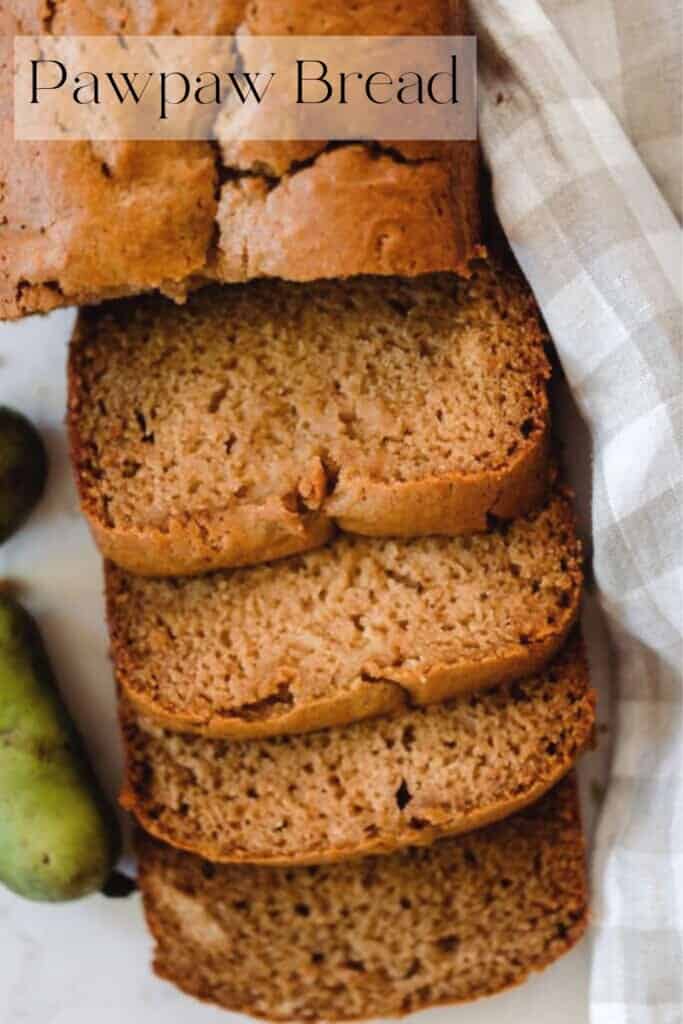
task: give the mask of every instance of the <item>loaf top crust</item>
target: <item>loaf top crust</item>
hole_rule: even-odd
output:
[[[159,290],[181,302],[190,290],[209,280],[235,281],[270,275],[298,280],[363,273],[408,274],[442,270],[467,271],[468,261],[478,253],[479,234],[477,145],[467,142],[428,147],[358,146],[329,147],[326,143],[255,143],[215,146],[208,142],[15,142],[9,89],[0,102],[0,318],[8,319],[65,305],[95,303],[109,297]],[[183,6],[157,0],[104,5],[62,0],[27,4],[14,0],[0,10],[0,64],[4,74],[11,75],[12,41],[15,34],[232,34],[238,31],[260,34],[434,34],[463,28],[463,13],[449,21],[448,5],[435,0],[414,3],[254,3],[243,0],[202,1]]]

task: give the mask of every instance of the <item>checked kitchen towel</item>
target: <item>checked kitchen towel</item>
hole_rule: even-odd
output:
[[[614,700],[610,728],[614,745],[610,779],[593,850],[594,916],[590,1011],[592,1024],[681,1024],[683,1018],[683,537],[681,529],[683,444],[681,304],[681,5],[679,0],[471,0],[476,30],[479,34],[480,131],[500,219],[540,303],[554,339],[574,401],[586,427],[585,439],[566,446],[565,457],[590,489],[594,582],[610,639]]]

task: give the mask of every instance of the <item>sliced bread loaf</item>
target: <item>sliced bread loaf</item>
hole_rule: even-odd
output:
[[[374,858],[322,867],[292,869],[215,865],[139,835],[139,881],[147,920],[155,940],[154,966],[157,973],[190,994],[230,1010],[277,1021],[336,1021],[401,1015],[433,1005],[471,1000],[515,985],[567,952],[584,932],[587,916],[587,878],[575,780],[570,777],[533,807],[494,826],[423,849],[413,849],[385,858]]]
[[[123,701],[122,718],[127,758],[127,775],[122,801],[148,831],[163,840],[216,861],[285,864],[325,862],[368,853],[385,853],[407,845],[427,844],[443,835],[466,831],[497,820],[534,801],[567,772],[592,735],[595,697],[589,689],[586,663],[578,642],[574,642],[543,675],[433,707],[307,735],[232,742],[167,732],[135,712]]]
[[[424,705],[540,671],[561,646],[577,616],[581,590],[580,552],[569,498],[556,491],[542,510],[482,534],[457,538],[432,537],[400,542],[347,536],[324,548],[254,568],[227,571],[200,578],[150,579],[129,574],[108,563],[105,571],[109,623],[116,674],[123,691],[137,709],[167,728],[212,736],[257,737],[307,731],[352,722],[413,704]]]
[[[259,562],[319,546],[329,537],[334,522],[352,532],[376,535],[457,534],[486,528],[488,516],[511,517],[532,509],[546,492],[548,423],[546,339],[532,295],[520,275],[496,262],[480,262],[468,281],[443,274],[415,279],[367,278],[302,285],[273,281],[198,292],[182,309],[159,297],[113,303],[82,313],[71,348],[69,418],[72,453],[82,505],[102,554],[132,572],[153,575],[191,574],[218,568]]]

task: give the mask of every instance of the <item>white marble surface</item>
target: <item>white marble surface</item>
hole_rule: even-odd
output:
[[[22,531],[0,549],[0,578],[14,580],[18,595],[37,617],[66,699],[86,739],[96,769],[113,800],[117,790],[121,763],[115,716],[113,682],[108,658],[101,589],[100,563],[79,512],[68,463],[64,426],[66,342],[74,314],[60,311],[47,317],[0,325],[0,402],[20,409],[34,420],[46,442],[51,464],[49,487],[43,501]],[[201,1005],[153,977],[149,969],[151,945],[145,930],[138,895],[116,900],[95,896],[72,904],[48,905],[25,902],[0,887],[0,1020],[5,1024],[211,1024],[246,1019]],[[515,1024],[532,1017],[546,1024],[585,1024],[588,1019],[588,976],[589,944],[586,940],[567,957],[517,990],[470,1006],[437,1009],[415,1016],[416,1024]],[[598,621],[589,602],[586,616],[592,659],[599,679],[602,645]],[[581,773],[585,793],[604,767],[605,751],[585,759]],[[560,418],[563,429],[577,429],[567,402]],[[601,694],[600,721],[607,718],[607,695]],[[588,819],[592,818],[593,800],[584,800]]]

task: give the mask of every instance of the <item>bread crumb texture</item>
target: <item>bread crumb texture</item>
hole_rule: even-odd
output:
[[[130,575],[108,563],[106,573],[108,617],[117,679],[128,698],[141,710],[169,728],[217,736],[253,737],[312,730],[389,712],[408,704],[426,704],[524,676],[541,668],[561,646],[577,616],[581,591],[580,545],[576,537],[570,500],[556,492],[541,511],[479,535],[457,538],[428,537],[405,542],[344,536],[327,547],[255,568],[233,570],[198,578],[150,579]]]
[[[12,318],[65,305],[93,303],[105,298],[157,289],[181,302],[195,286],[212,279],[235,281],[270,275],[299,280],[366,273],[415,274],[433,271],[467,271],[467,262],[479,252],[478,161],[476,142],[429,144],[226,143],[194,142],[28,142],[14,141],[11,90],[5,90],[0,103],[0,318]],[[51,0],[30,4],[12,0],[0,9],[0,66],[10,76],[13,38],[16,34],[93,35],[101,34],[228,35],[238,32],[267,35],[437,34],[464,31],[464,12],[460,3],[453,22],[447,4],[433,0],[402,2],[257,3],[252,0],[203,0],[182,6],[161,0],[100,5]]]
[[[303,735],[237,742],[171,733],[136,713],[124,700],[121,707],[128,773],[122,800],[148,831],[167,842],[218,861],[265,863],[317,863],[370,853],[384,853],[412,844],[426,844],[443,835],[465,831],[495,821],[537,799],[567,772],[591,737],[594,720],[594,698],[581,645],[576,639],[542,675],[424,709]]]
[[[152,298],[109,304],[82,314],[71,349],[69,415],[72,450],[82,504],[104,555],[131,571],[154,575],[192,572],[264,560],[323,544],[334,523],[354,532],[384,535],[452,534],[485,528],[491,517],[519,515],[538,504],[546,491],[548,422],[546,337],[530,290],[517,272],[494,260],[478,262],[469,281],[444,274],[414,279],[368,278],[300,285],[273,281],[199,291],[183,308]]]
[[[160,844],[142,834],[138,836],[139,879],[146,916],[156,942],[154,963],[157,973],[193,995],[228,1009],[278,1021],[330,1021],[399,1016],[431,1005],[452,1003],[489,995],[515,985],[567,952],[585,931],[587,912],[587,879],[575,781],[571,776],[533,807],[497,825],[423,849],[411,849],[387,858],[373,858],[321,867],[285,869],[216,865]]]

